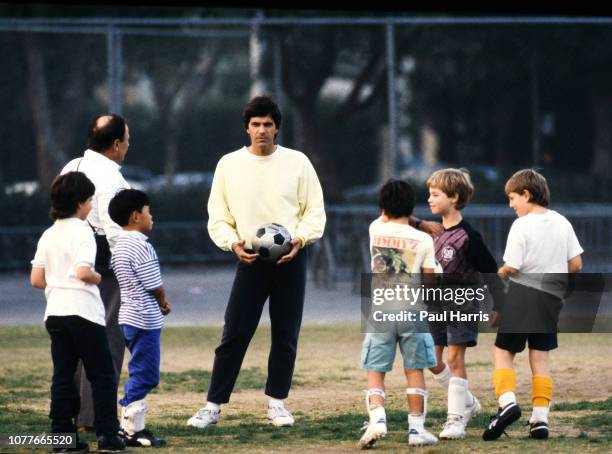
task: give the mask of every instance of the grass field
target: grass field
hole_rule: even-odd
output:
[[[270,327],[260,327],[249,349],[230,405],[224,406],[220,425],[204,432],[185,426],[186,421],[203,403],[210,376],[214,351],[222,328],[213,327],[174,327],[164,329],[162,340],[162,378],[160,386],[147,398],[149,406],[148,427],[168,440],[168,448],[155,450],[160,453],[191,452],[354,452],[365,416],[364,400],[365,374],[359,367],[362,335],[358,325],[337,324],[303,326],[292,391],[286,404],[296,418],[295,427],[275,428],[268,425],[265,416],[266,399],[263,393],[266,377]],[[466,440],[442,442],[433,448],[418,448],[425,452],[505,452],[509,451],[584,452],[612,452],[612,370],[608,362],[612,352],[612,334],[566,334],[560,336],[560,348],[552,354],[555,404],[551,413],[551,439],[544,442],[527,439],[524,425],[530,413],[530,376],[526,355],[519,355],[517,363],[518,397],[524,411],[520,421],[508,430],[510,437],[486,443],[481,440],[482,430],[495,410],[492,385],[491,351],[494,338],[492,334],[481,334],[478,347],[469,350],[467,359],[471,390],[482,402],[484,411],[469,424]],[[52,368],[47,334],[42,327],[1,327],[0,336],[0,433],[42,432],[48,430],[49,387]],[[405,397],[399,354],[394,371],[387,378],[389,433],[376,447],[375,452],[396,452],[407,449]],[[428,425],[433,433],[438,434],[445,419],[446,396],[426,371],[430,393]],[[84,439],[95,442],[94,434],[86,433]],[[18,452],[0,447],[0,452]]]

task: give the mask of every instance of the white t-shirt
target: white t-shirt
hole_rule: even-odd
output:
[[[568,274],[568,261],[581,254],[583,250],[570,223],[565,217],[553,210],[549,210],[540,214],[530,213],[516,219],[511,226],[503,259],[507,265],[520,271],[510,278],[516,282],[534,287],[541,288],[536,282],[542,279],[541,274],[548,273]]]
[[[384,223],[380,217],[371,223],[369,229],[371,260],[371,273],[421,273],[421,268],[435,268],[435,257],[434,244],[431,236],[408,225],[389,221]]]
[[[76,277],[76,269],[80,266],[94,266],[96,251],[96,245],[92,230],[85,221],[73,217],[65,219],[56,220],[54,224],[44,232],[39,241],[34,258],[31,262],[32,266],[38,268],[44,268],[47,285],[45,292],[47,303],[44,320],[49,316],[63,316],[76,315],[100,325],[105,326],[105,311],[97,285],[85,283]]]

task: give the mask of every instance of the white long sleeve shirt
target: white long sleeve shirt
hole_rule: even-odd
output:
[[[315,170],[306,155],[298,151],[283,147],[277,146],[275,151],[267,156],[257,156],[244,147],[221,158],[216,167],[208,203],[208,231],[215,244],[222,249],[228,251],[234,242],[245,240],[245,248],[252,248],[251,240],[258,228],[265,224],[274,222],[285,226],[294,238],[299,236],[308,244],[320,238],[324,230],[326,219],[324,208],[323,192]]]
[[[97,233],[106,235],[111,251],[114,248],[116,241],[122,230],[121,227],[112,220],[108,212],[108,208],[110,201],[120,189],[130,189],[129,185],[121,174],[119,165],[98,152],[89,149],[84,152],[83,157],[76,158],[71,161],[62,169],[61,174],[64,174],[70,171],[79,171],[85,173],[95,186],[95,192],[92,203],[92,209],[86,220],[96,229]]]

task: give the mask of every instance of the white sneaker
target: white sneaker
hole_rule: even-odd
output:
[[[473,397],[474,401],[471,406],[466,406],[464,413],[464,424],[466,427],[471,418],[481,412],[481,405],[476,397],[475,396]]]
[[[441,433],[439,435],[440,439],[461,439],[465,437],[465,424],[462,416],[454,415],[449,415]]]
[[[414,428],[411,428],[408,433],[409,437],[409,445],[415,446],[419,446],[432,445],[437,443],[438,439],[433,434],[428,431],[424,429],[420,431]]]
[[[367,449],[373,447],[377,440],[383,437],[387,434],[387,429],[386,422],[385,418],[382,417],[375,422],[369,421],[364,421],[364,424],[361,430],[365,430],[365,432],[357,444],[360,449]]]
[[[187,425],[196,428],[203,429],[209,426],[217,424],[219,419],[220,411],[215,411],[204,407],[199,410],[187,421]]]
[[[286,408],[282,406],[276,406],[272,407],[268,407],[267,416],[271,424],[278,427],[287,426],[292,426],[294,423],[294,419],[290,412]]]

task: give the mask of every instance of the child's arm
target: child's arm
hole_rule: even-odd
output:
[[[577,255],[568,261],[568,272],[571,273],[577,273],[581,271],[583,266],[582,261],[581,255]]]
[[[516,269],[505,264],[501,267],[500,267],[497,273],[502,279],[506,278],[510,275],[517,273],[520,270]]]
[[[45,269],[40,267],[32,267],[30,279],[31,285],[36,288],[41,289],[45,289],[47,285],[45,277]]]
[[[170,303],[166,300],[165,291],[164,287],[160,287],[152,291],[152,292],[156,299],[163,315],[167,315],[171,312],[171,308]]]
[[[76,277],[80,280],[86,283],[91,284],[98,285],[101,281],[101,275],[89,266],[78,266],[76,269]]]

